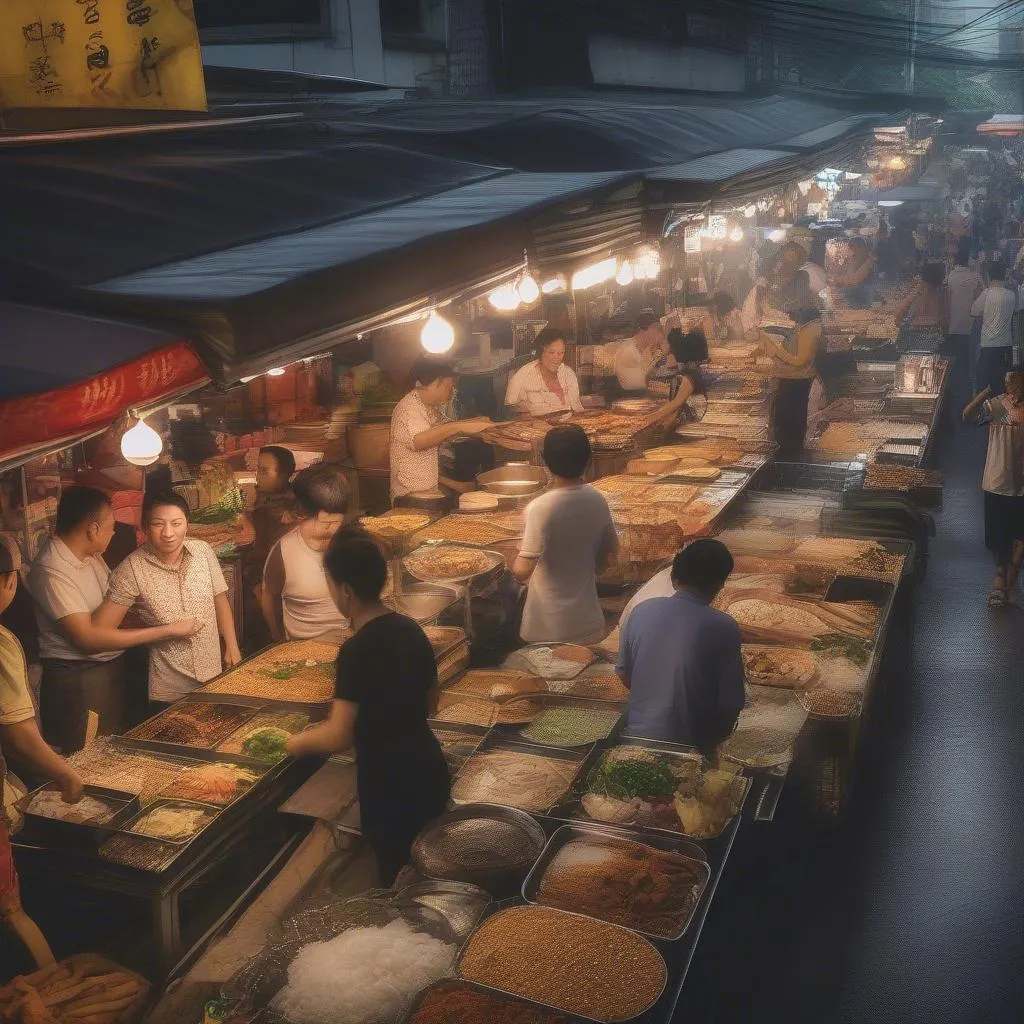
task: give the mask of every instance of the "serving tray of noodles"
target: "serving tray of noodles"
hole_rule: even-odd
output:
[[[425,544],[402,560],[406,570],[419,580],[426,582],[451,583],[464,582],[496,572],[505,566],[505,557],[499,552],[454,543]]]

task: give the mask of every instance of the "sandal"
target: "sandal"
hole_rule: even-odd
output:
[[[988,607],[991,609],[1005,608],[1007,604],[1007,595],[1005,587],[998,586],[994,586],[991,591],[988,598]]]

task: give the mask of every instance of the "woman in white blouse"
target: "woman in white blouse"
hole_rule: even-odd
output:
[[[566,346],[564,332],[548,326],[540,331],[534,342],[535,360],[522,367],[510,378],[504,404],[516,413],[537,417],[560,412],[583,412],[578,380],[574,371],[564,363]]]

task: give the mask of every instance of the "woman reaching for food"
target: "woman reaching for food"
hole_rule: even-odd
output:
[[[290,738],[286,749],[293,756],[334,754],[354,744],[357,761],[357,780],[362,832],[377,856],[381,886],[389,886],[408,860],[413,841],[426,824],[445,810],[449,794],[449,774],[441,747],[427,723],[428,696],[438,681],[432,646],[418,623],[387,608],[380,600],[388,569],[384,558],[370,538],[342,532],[333,539],[324,558],[330,592],[340,614],[349,620],[355,635],[340,648],[336,663],[335,695],[326,721]]]
[[[693,330],[683,334],[679,328],[673,328],[668,335],[669,346],[677,365],[678,375],[674,383],[676,389],[674,394],[659,412],[659,421],[663,423],[671,422],[687,403],[694,399],[702,397],[706,400],[707,388],[700,365],[709,359],[707,338],[701,330]]]

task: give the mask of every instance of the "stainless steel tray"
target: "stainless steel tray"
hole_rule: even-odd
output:
[[[480,983],[473,983],[485,990],[496,992],[543,1006],[548,1009],[597,1024],[609,1024],[609,1021],[570,1011],[549,1003],[541,1003],[508,990]],[[659,949],[651,944],[662,960],[663,968],[661,986],[657,995],[643,1011],[631,1018],[620,1018],[612,1024],[626,1024],[626,1021],[642,1019],[644,1014],[648,1013],[652,1007],[656,1006],[664,993],[668,983],[668,966]],[[455,977],[462,981],[473,981],[461,976],[461,966],[472,937],[471,935],[459,953],[455,969]],[[596,920],[574,912],[544,908],[551,912],[585,921]],[[604,922],[600,922],[604,927],[611,928],[633,935],[639,934],[620,926]],[[521,909],[513,906],[498,908],[485,919],[513,910]],[[581,983],[585,984],[585,979],[581,979]],[[651,941],[642,936],[646,942]]]
[[[553,833],[523,884],[522,895],[528,903],[553,907],[539,900],[538,896],[544,876],[559,851],[570,841],[583,840],[596,845],[610,846],[621,845],[645,845],[659,851],[675,853],[702,864],[702,879],[693,889],[689,909],[677,932],[665,935],[650,932],[635,926],[609,921],[622,927],[626,927],[656,942],[671,942],[679,940],[686,933],[711,877],[711,869],[704,850],[687,839],[670,839],[659,836],[638,836],[627,831],[601,826],[563,825]],[[555,905],[552,909],[566,909]]]
[[[225,809],[216,805],[201,802],[170,797],[165,798],[161,797],[148,804],[133,817],[125,822],[118,831],[134,838],[150,839],[178,847],[184,847],[190,844],[212,825]],[[195,808],[211,812],[213,817],[197,831],[182,839],[178,840],[132,831],[130,826],[154,811],[169,804],[184,805],[190,808]]]
[[[140,798],[134,794],[88,784],[84,785],[84,795],[122,805],[111,817],[101,823],[75,822],[33,813],[28,809],[36,795],[49,790],[56,791],[57,787],[52,783],[47,783],[26,795],[18,804],[25,815],[24,831],[19,838],[64,848],[83,849],[96,852],[102,843],[121,828],[122,824],[134,818],[140,810]]]
[[[421,545],[402,560],[405,571],[421,582],[432,584],[456,584],[487,579],[501,574],[506,566],[505,556],[500,552],[467,544],[461,544],[450,542],[436,542],[430,541]],[[491,567],[478,572],[450,577],[434,577],[418,572],[409,563],[411,557],[424,548],[441,548],[439,547],[451,548],[450,547],[467,549],[490,556]]]
[[[617,716],[617,720],[606,735],[596,740],[590,740],[577,744],[560,745],[553,743],[542,743],[530,739],[523,735],[523,730],[530,728],[537,719],[527,723],[507,724],[497,724],[493,727],[495,738],[506,737],[534,745],[555,749],[576,750],[592,747],[595,742],[600,742],[617,735],[623,727],[625,717],[624,706],[620,703],[600,699],[554,694],[541,694],[530,697],[541,705],[541,711],[554,707],[568,707],[604,711]]]

